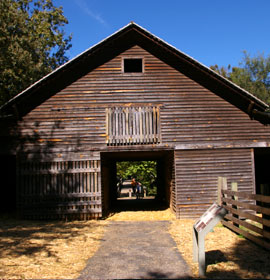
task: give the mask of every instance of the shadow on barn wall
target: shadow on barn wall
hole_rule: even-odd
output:
[[[1,186],[1,213],[10,213],[16,211],[24,216],[27,212],[38,213],[47,212],[47,217],[58,218],[62,208],[68,209],[72,205],[78,203],[77,212],[84,208],[85,204],[80,202],[81,198],[64,195],[70,193],[78,193],[82,191],[83,179],[81,174],[74,173],[70,173],[70,170],[78,168],[84,168],[80,162],[74,165],[74,162],[61,160],[61,157],[58,162],[53,161],[57,153],[60,157],[62,152],[59,148],[59,141],[61,141],[58,136],[64,128],[61,124],[61,120],[56,120],[48,132],[42,129],[42,122],[35,121],[34,127],[26,127],[26,124],[21,125],[20,121],[11,123],[5,133],[3,146],[8,148],[1,152],[1,174],[2,182],[7,182]],[[79,134],[76,134],[76,142],[72,146],[72,152],[76,152],[81,145]],[[66,150],[71,150],[68,141],[63,148]],[[27,153],[31,150],[31,154]],[[75,215],[77,211],[73,211]],[[12,153],[12,156],[7,154]]]

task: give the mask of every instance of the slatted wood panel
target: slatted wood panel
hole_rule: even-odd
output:
[[[170,208],[176,215],[177,213],[176,206],[177,202],[176,193],[175,173],[175,163],[174,152],[173,152],[169,154],[169,162],[172,163],[171,166],[171,172],[170,176],[171,176],[170,194]]]
[[[101,205],[100,160],[86,160],[84,161],[65,161],[53,162],[21,161],[18,167],[18,206],[22,214],[25,218],[52,219],[87,219],[101,217],[102,212]]]
[[[115,107],[111,108],[106,108],[106,125],[107,141],[107,145],[118,145],[141,144],[151,144],[160,142],[160,134],[159,111],[159,107]]]
[[[196,218],[202,215],[211,204],[216,201],[218,195],[217,190],[218,176],[225,177],[228,179],[228,185],[232,182],[238,182],[238,190],[252,192],[254,191],[253,171],[252,160],[252,151],[249,149],[218,149],[216,150],[201,150],[179,151],[175,151],[176,173],[176,177],[177,215],[181,218]]]

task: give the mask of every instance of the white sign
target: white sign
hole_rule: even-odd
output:
[[[212,204],[210,208],[207,209],[207,210],[200,218],[195,224],[194,226],[197,232],[199,232],[205,228],[207,224],[209,224],[210,221],[213,220],[214,217],[219,214],[219,213],[223,208],[215,203],[213,204]]]

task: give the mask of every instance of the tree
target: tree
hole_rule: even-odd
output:
[[[68,23],[67,19],[64,17],[62,7],[55,7],[51,0],[5,0],[0,2],[0,101],[0,106],[9,99],[42,77],[68,60],[64,53],[71,47],[71,36],[66,36],[62,26]]]
[[[253,94],[265,102],[270,104],[270,55],[266,57],[262,54],[252,57],[244,50],[244,56],[238,67],[231,67],[230,64],[227,68],[225,67],[211,66],[210,68],[230,80],[234,83]]]
[[[156,195],[157,190],[157,186],[155,185],[157,176],[157,168],[156,170],[157,165],[156,161],[135,161],[131,162],[129,161],[126,161],[122,162],[117,162],[117,175],[118,177],[123,179],[124,180],[134,177],[145,187],[146,187],[148,195]]]

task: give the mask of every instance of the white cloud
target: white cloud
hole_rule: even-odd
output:
[[[101,17],[101,15],[91,10],[88,6],[86,1],[84,0],[77,0],[76,3],[83,11],[93,19],[97,21],[103,25],[107,26],[107,24],[105,20]]]

